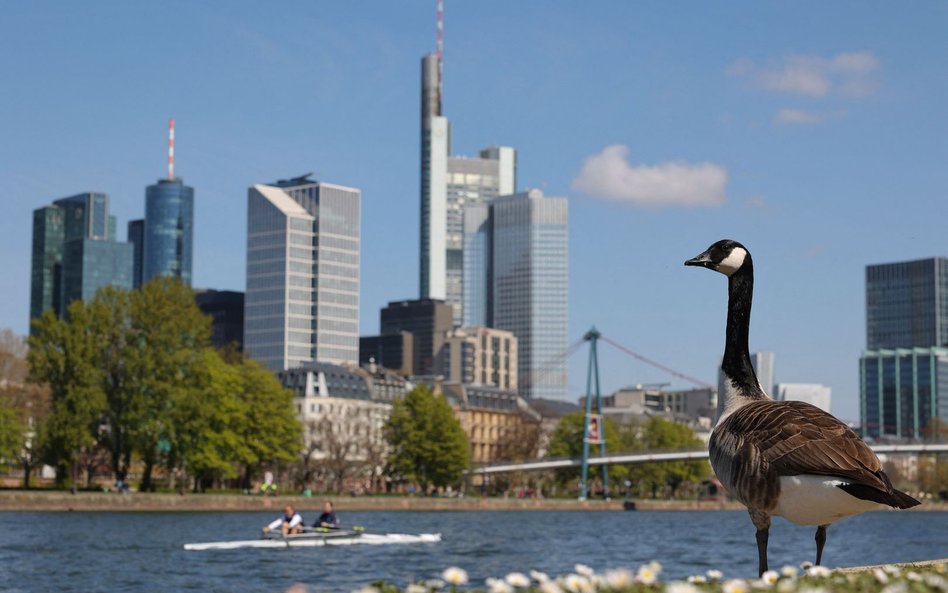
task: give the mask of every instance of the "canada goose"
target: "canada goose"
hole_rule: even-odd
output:
[[[728,276],[728,307],[725,348],[721,369],[726,377],[724,393],[719,394],[717,422],[710,439],[710,460],[716,474],[729,493],[745,505],[755,526],[759,557],[759,575],[767,571],[767,543],[772,516],[780,516],[799,525],[816,525],[816,564],[820,565],[828,525],[840,519],[886,505],[902,509],[921,504],[916,499],[893,488],[876,455],[849,427],[828,413],[808,403],[792,401],[773,401],[763,390],[752,367],[748,346],[749,327],[753,290],[753,264],[750,252],[737,241],[720,240],[699,255],[685,262],[685,266],[701,266]]]

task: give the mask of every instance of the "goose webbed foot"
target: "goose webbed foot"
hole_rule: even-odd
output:
[[[819,525],[815,535],[816,547],[816,559],[815,563],[818,567],[821,563],[821,562],[824,545],[826,541],[826,530],[829,525]]]

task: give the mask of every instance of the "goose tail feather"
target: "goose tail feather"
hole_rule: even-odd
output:
[[[854,497],[864,500],[870,501],[900,509],[905,509],[920,505],[919,501],[907,494],[893,488],[890,492],[885,492],[863,484],[852,483],[850,484],[841,484],[838,487]]]

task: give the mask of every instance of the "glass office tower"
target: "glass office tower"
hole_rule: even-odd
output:
[[[50,309],[60,316],[64,316],[69,305],[73,300],[91,298],[99,288],[109,285],[127,289],[132,289],[132,245],[115,241],[115,218],[108,215],[108,195],[98,192],[88,192],[54,201],[52,205],[34,210],[30,315],[32,320]]]
[[[565,354],[568,347],[568,202],[566,198],[545,197],[539,189],[497,198],[491,203],[492,259],[492,327],[512,331],[518,340],[518,391],[524,397],[563,399],[567,398],[567,367]]]
[[[866,266],[866,315],[867,349],[927,347],[935,346],[948,347],[948,257],[938,257],[919,260]]]
[[[127,222],[127,242],[133,245],[133,271],[132,275],[134,288],[140,288],[143,282],[143,260],[144,238],[144,222],[143,218]]]
[[[359,353],[358,325],[359,317],[360,195],[357,189],[311,180],[304,177],[267,185],[255,185],[248,189],[247,283],[245,296],[244,347],[248,355],[274,371],[281,371],[314,361],[357,364]]]
[[[156,276],[171,276],[181,279],[183,283],[190,285],[192,277],[192,259],[194,208],[194,189],[186,186],[180,178],[160,180],[146,189],[145,219],[143,237],[141,282],[146,282]]]

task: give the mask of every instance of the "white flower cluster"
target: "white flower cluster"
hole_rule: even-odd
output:
[[[722,593],[754,593],[758,590],[772,589],[776,593],[830,593],[838,588],[859,591],[868,588],[879,593],[915,593],[919,591],[931,591],[935,593],[948,593],[948,566],[939,563],[924,571],[904,570],[894,566],[875,568],[865,573],[842,573],[804,562],[800,568],[788,565],[776,570],[765,571],[757,580],[733,578],[726,579],[721,571],[711,569],[704,574],[662,583],[659,579],[662,569],[661,564],[654,561],[641,566],[635,571],[627,569],[612,569],[599,573],[588,565],[575,564],[574,572],[555,578],[534,569],[526,573],[512,572],[501,578],[487,578],[484,583],[487,593],[616,593],[626,591],[651,591],[657,593],[707,593],[715,590],[708,587],[719,586]],[[449,567],[442,572],[440,578],[408,585],[403,593],[457,593],[459,588],[470,584],[468,573],[460,567]],[[370,586],[358,590],[353,593],[384,593]],[[396,589],[386,587],[383,592],[388,593]],[[477,586],[472,586],[471,591],[480,590]]]

